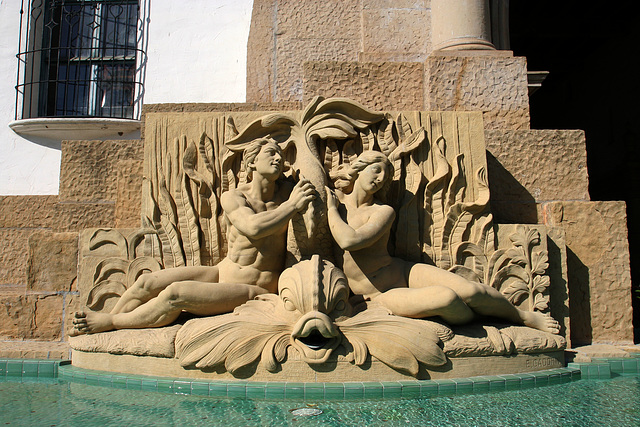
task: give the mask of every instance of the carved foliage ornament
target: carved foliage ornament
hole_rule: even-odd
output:
[[[461,113],[412,113],[392,115],[373,112],[350,100],[316,98],[300,113],[264,115],[237,132],[233,116],[215,117],[197,140],[191,140],[185,135],[170,140],[164,136],[169,122],[160,120],[148,133],[142,231],[127,238],[105,231],[94,236],[95,244],[109,243],[126,249],[145,235],[145,257],[132,259],[132,252],[123,250],[118,260],[111,258],[96,266],[89,305],[108,295],[120,295],[142,271],[187,265],[215,265],[226,253],[225,225],[219,203],[220,194],[247,179],[241,160],[241,151],[255,138],[271,138],[279,144],[285,153],[288,179],[310,179],[318,193],[315,203],[291,221],[288,251],[300,262],[281,274],[278,295],[264,295],[237,308],[234,313],[190,321],[178,332],[175,352],[184,366],[207,368],[222,366],[232,372],[258,361],[273,372],[291,353],[311,364],[324,361],[338,351],[360,366],[370,354],[392,367],[416,375],[419,365],[440,366],[446,361],[441,348],[443,335],[437,323],[393,316],[378,306],[354,314],[348,303],[348,288],[343,274],[329,262],[333,257],[333,244],[326,219],[325,192],[359,154],[370,149],[385,153],[393,164],[395,172],[384,199],[397,211],[389,247],[391,255],[412,261],[429,263],[500,290],[515,306],[527,302],[530,310],[547,310],[547,255],[538,248],[540,235],[520,229],[512,237],[512,249],[496,249],[483,151],[481,162],[475,161],[464,146],[468,143],[468,117]],[[108,281],[112,271],[122,272],[120,282]]]

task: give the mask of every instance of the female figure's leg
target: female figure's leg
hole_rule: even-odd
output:
[[[503,318],[513,323],[524,325],[551,333],[559,333],[559,323],[548,315],[538,312],[520,310],[509,302],[498,290],[486,285],[469,281],[455,274],[431,265],[415,263],[411,266],[408,277],[409,288],[419,288],[435,286],[445,287],[455,292],[468,307],[479,315]]]
[[[373,301],[379,303],[388,309],[395,315],[414,318],[422,318],[438,316],[450,324],[462,324],[467,323],[473,319],[474,315],[473,311],[469,308],[456,293],[447,287],[439,286],[431,286],[422,288],[399,288],[391,289],[374,298]]]

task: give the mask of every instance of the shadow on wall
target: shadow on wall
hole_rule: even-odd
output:
[[[490,199],[491,207],[495,222],[501,224],[507,224],[511,223],[520,224],[538,224],[538,218],[536,201],[526,188],[520,184],[514,176],[487,150],[487,163],[488,177],[491,193]]]
[[[546,271],[550,278],[550,312],[553,317],[558,320],[568,318],[572,320],[569,305],[569,290],[567,284],[567,279],[564,275],[561,261],[563,256],[561,248],[556,243],[553,238],[548,236],[547,241],[547,247],[549,259],[549,267]],[[568,338],[572,347],[571,337],[567,335],[567,324],[561,321],[561,327],[560,334]],[[568,326],[572,329],[572,323]]]
[[[589,268],[581,262],[577,255],[567,246],[567,258],[568,284],[570,307],[571,329],[571,338],[572,346],[588,345],[592,343],[592,331],[591,304],[589,282]]]
[[[43,137],[31,135],[24,134],[20,134],[20,137],[32,143],[45,147],[56,150],[61,151],[61,141],[58,139],[54,139]]]

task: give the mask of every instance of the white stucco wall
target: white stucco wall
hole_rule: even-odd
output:
[[[143,0],[143,9],[148,8],[147,63],[145,78],[144,103],[227,102],[245,102],[246,52],[253,0],[152,0]],[[25,138],[14,133],[7,125],[14,120],[15,108],[15,89],[17,70],[16,54],[18,49],[20,0],[0,0],[0,195],[57,194],[58,190],[60,161],[60,141],[46,138]]]
[[[51,140],[41,140],[36,143],[21,137],[14,133],[7,125],[15,119],[15,87],[17,80],[17,61],[16,57],[19,37],[19,25],[21,0],[1,0],[0,5],[0,195],[29,194],[57,194],[60,162],[60,142]]]
[[[145,87],[146,91],[144,102],[148,104],[154,103],[209,102],[244,102],[246,98],[246,67],[247,45],[253,0],[199,0],[163,1],[153,0],[151,6],[151,22],[149,28],[148,66]]]

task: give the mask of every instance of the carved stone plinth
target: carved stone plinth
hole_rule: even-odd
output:
[[[539,370],[561,365],[565,339],[556,333],[569,329],[565,312],[550,303],[550,282],[563,280],[562,257],[549,258],[547,228],[518,225],[493,227],[481,112],[375,112],[349,99],[316,97],[301,111],[267,112],[251,111],[147,112],[145,119],[145,152],[140,229],[87,229],[80,235],[79,304],[86,308],[75,316],[75,336],[70,338],[76,366],[116,371],[203,378],[246,378],[263,381],[350,381],[442,378]],[[552,306],[562,325],[544,313]],[[182,310],[201,316],[189,319],[179,316]],[[546,274],[551,264],[557,275]]]
[[[348,381],[392,381],[412,379],[437,379],[530,372],[564,366],[563,341],[561,337],[532,330],[528,328],[502,325],[488,326],[469,326],[455,330],[457,334],[444,344],[444,350],[448,357],[445,365],[438,367],[421,366],[419,371],[414,375],[394,369],[371,355],[359,366],[345,353],[334,353],[323,364],[310,364],[291,346],[285,359],[276,372],[269,371],[263,364],[256,361],[231,373],[222,366],[203,369],[182,366],[180,359],[175,357],[172,346],[180,326],[176,325],[168,328],[108,332],[102,334],[73,337],[69,340],[73,348],[73,365],[81,368],[94,369],[98,366],[104,371],[172,377],[195,378],[211,380],[226,380],[249,379],[253,381],[339,382]]]

